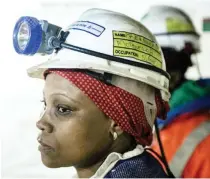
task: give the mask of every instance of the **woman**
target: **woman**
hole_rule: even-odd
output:
[[[115,178],[165,177],[168,177],[159,161],[144,148],[152,143],[152,127],[156,117],[164,118],[167,108],[167,101],[169,97],[168,88],[168,77],[165,71],[164,59],[162,53],[153,36],[146,28],[136,21],[122,14],[110,11],[99,9],[91,9],[83,14],[78,21],[68,27],[67,31],[71,32],[65,41],[65,44],[70,44],[79,48],[71,50],[64,47],[58,50],[48,62],[32,68],[28,71],[30,76],[45,79],[44,96],[43,101],[45,105],[44,111],[40,119],[37,123],[37,127],[41,130],[38,140],[40,144],[39,148],[44,165],[51,168],[74,166],[80,178],[96,177]]]

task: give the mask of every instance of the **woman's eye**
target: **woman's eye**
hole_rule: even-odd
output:
[[[61,114],[65,115],[68,114],[69,114],[73,111],[71,109],[67,107],[61,106],[58,105],[57,107],[57,111]]]

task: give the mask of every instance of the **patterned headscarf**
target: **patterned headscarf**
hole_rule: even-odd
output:
[[[136,142],[144,146],[151,144],[152,140],[152,128],[148,123],[145,114],[144,109],[144,105],[142,100],[136,96],[116,86],[106,84],[90,76],[85,73],[76,71],[61,69],[57,69],[53,70],[48,70],[45,72],[45,76],[50,73],[57,74],[70,81],[82,91],[86,95],[90,98],[101,111],[111,119],[115,121],[121,128],[121,129],[129,134],[135,138]],[[157,117],[166,117],[160,115],[165,115],[166,110],[162,110],[168,105],[161,99],[160,95],[156,94],[155,96],[155,100],[157,108]]]

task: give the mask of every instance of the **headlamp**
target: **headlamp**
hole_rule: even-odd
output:
[[[141,63],[134,61],[128,60],[111,55],[99,52],[84,48],[65,43],[65,41],[68,36],[70,32],[68,31],[65,32],[61,30],[61,27],[51,24],[44,20],[39,21],[39,20],[33,17],[24,16],[19,19],[16,24],[13,33],[13,43],[15,50],[18,54],[29,55],[39,54],[46,55],[52,54],[55,49],[56,53],[62,48],[68,49],[89,55],[125,64],[139,67],[154,71],[163,75],[169,79],[169,74],[163,70],[151,65]]]
[[[13,43],[15,50],[18,54],[31,55],[33,55],[37,53],[45,55],[46,54],[50,54],[54,51],[54,47],[49,44],[52,38],[58,38],[59,35],[61,31],[61,28],[55,25],[53,25],[44,20],[39,21],[39,20],[33,17],[24,16],[19,19],[16,24],[13,33]]]

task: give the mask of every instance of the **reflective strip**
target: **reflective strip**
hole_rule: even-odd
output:
[[[200,143],[203,140],[210,134],[210,122],[209,120],[203,122],[189,134],[182,144],[178,149],[174,157],[171,161],[169,165],[172,171],[176,177],[181,177],[183,171],[188,161],[192,155],[195,149]]]

